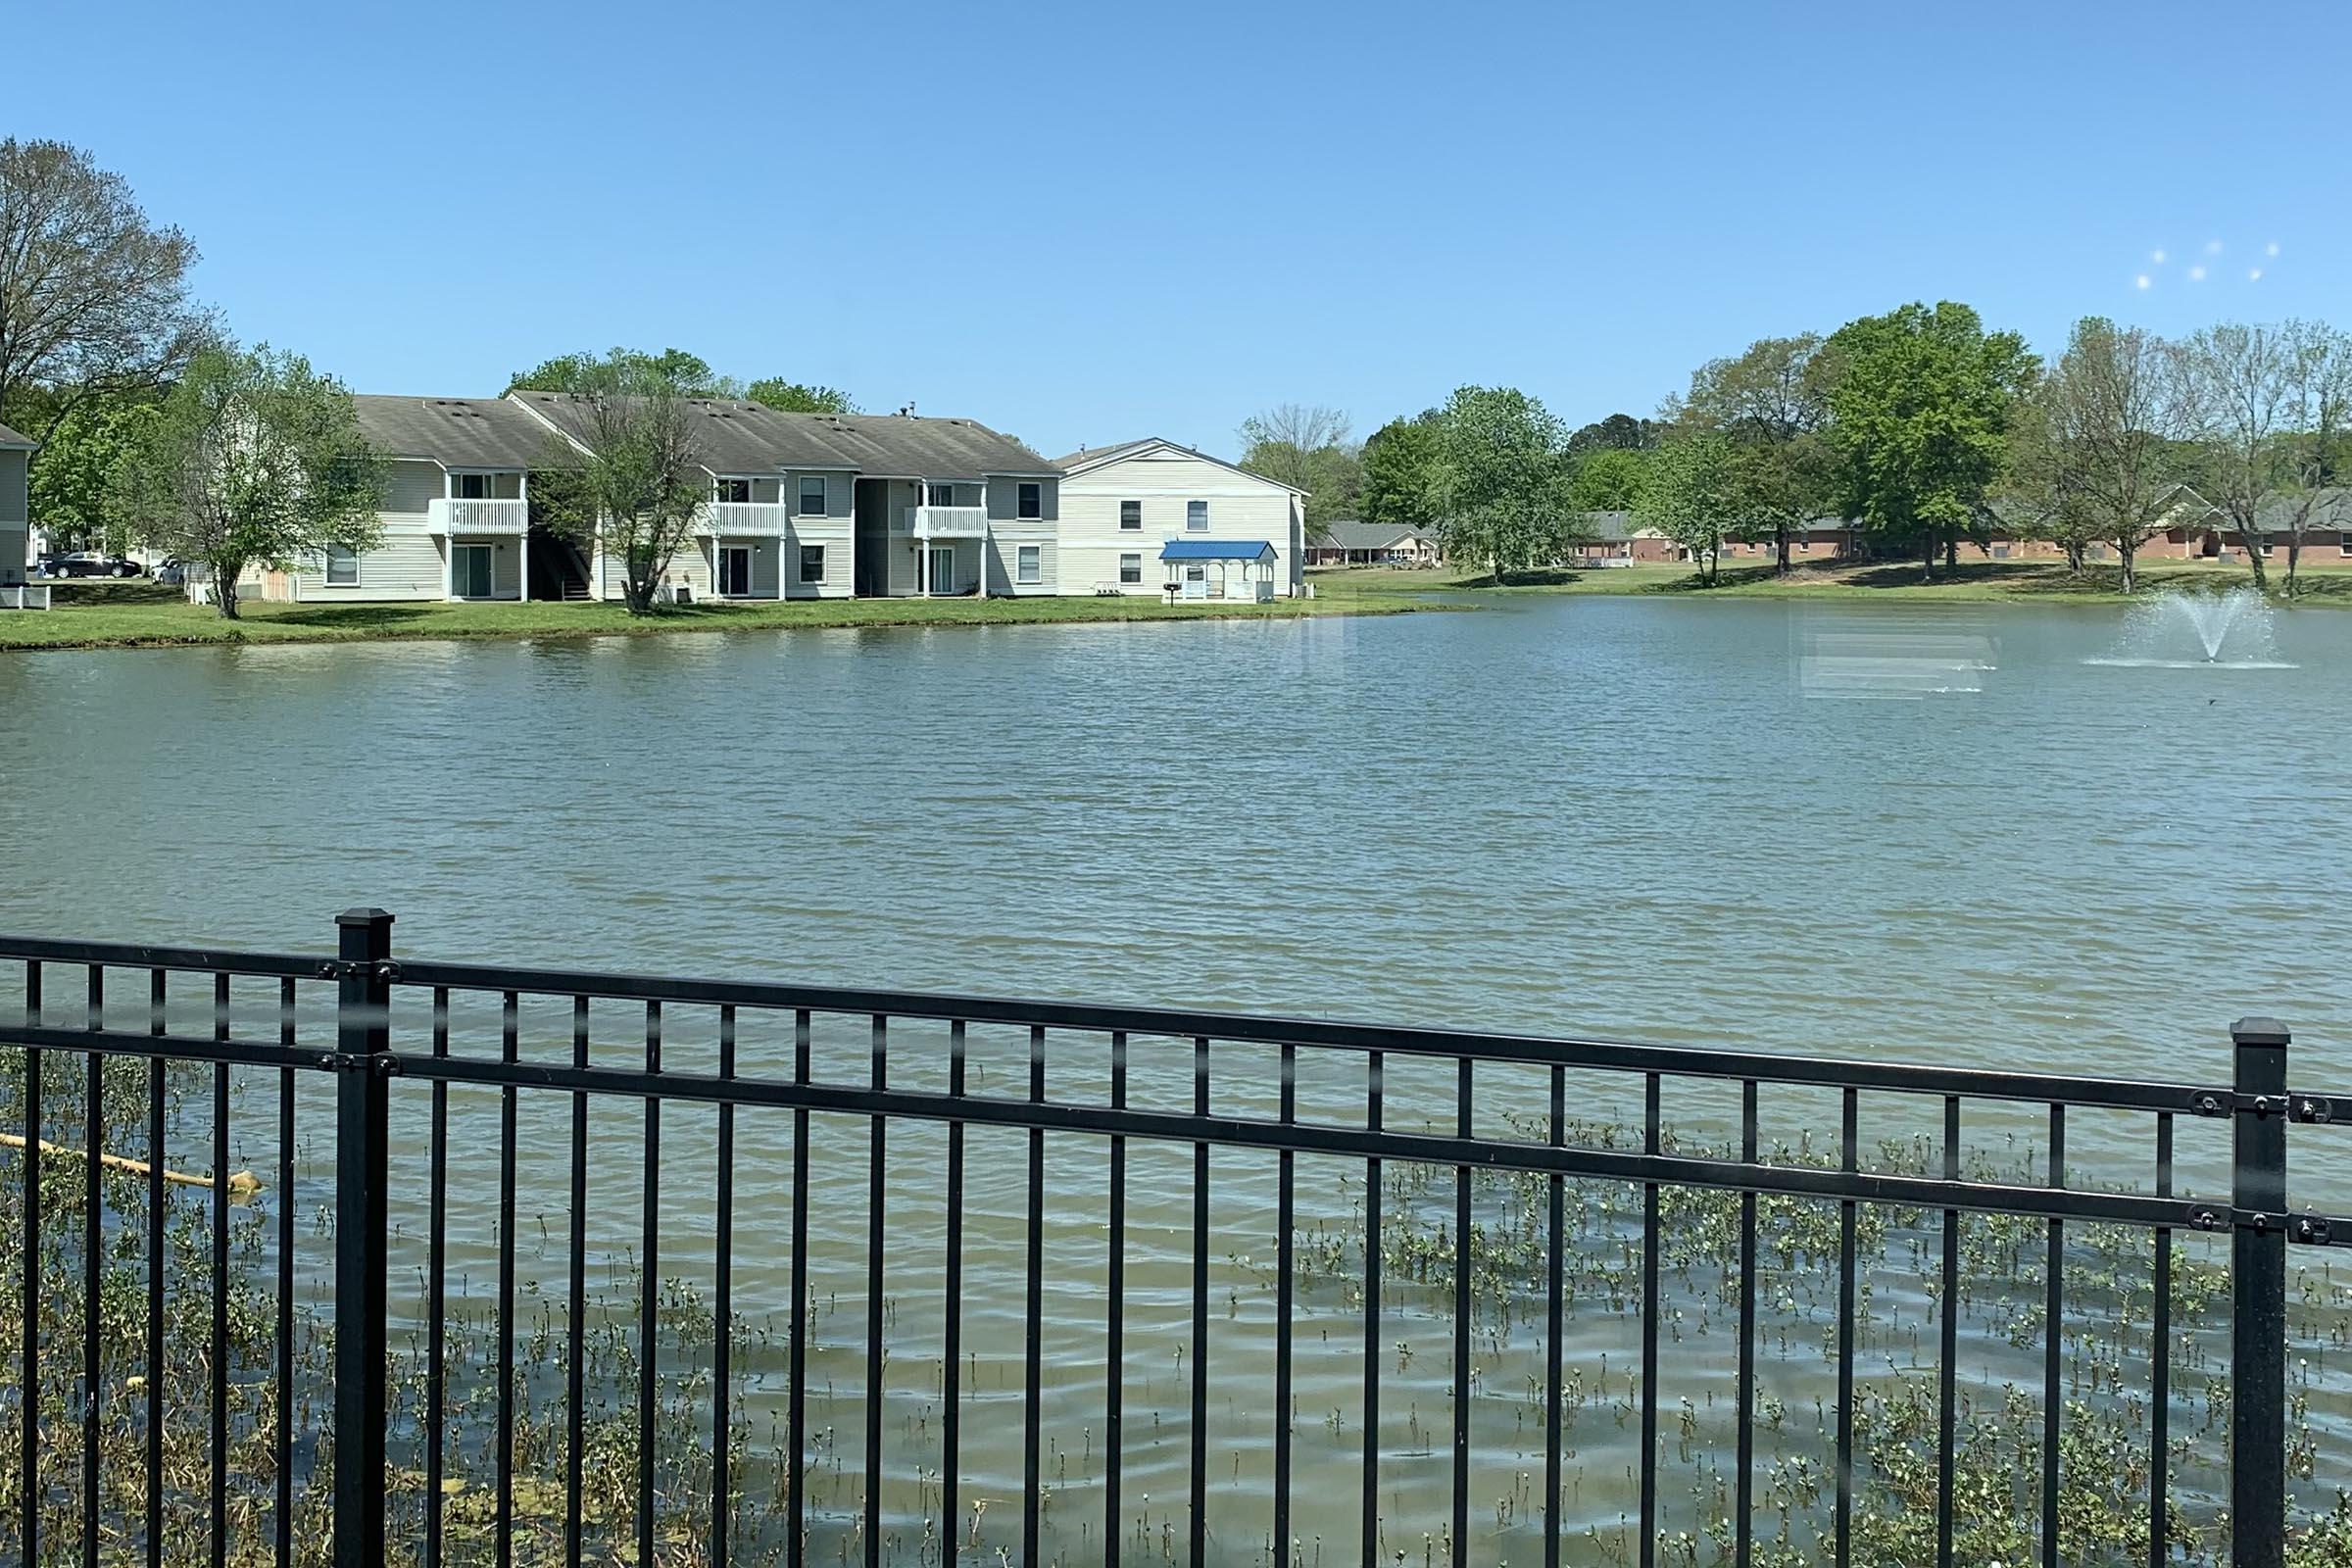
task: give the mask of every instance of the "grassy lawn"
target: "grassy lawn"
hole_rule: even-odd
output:
[[[2008,602],[2125,603],[2116,566],[2093,566],[2079,577],[2055,562],[1964,562],[1955,572],[1927,583],[1915,563],[1799,566],[1776,579],[1768,564],[1726,566],[1714,587],[1703,586],[1688,565],[1672,564],[1551,569],[1507,575],[1500,586],[1485,575],[1441,569],[1340,568],[1309,572],[1320,605],[1353,607],[1436,592],[1513,596],[1526,594],[1674,595],[1696,597],[1833,599],[1856,602]],[[2169,587],[2225,589],[2252,582],[2245,566],[2146,559],[2138,564],[2139,592]],[[2352,565],[2304,564],[2296,603],[2352,609]],[[2272,597],[2282,598],[2283,563],[2272,564]]]
[[[213,609],[190,605],[174,590],[135,581],[60,583],[50,612],[0,612],[0,649],[174,646],[192,644],[638,635],[806,627],[1027,624],[1292,617],[1306,614],[1396,612],[1431,608],[1400,595],[1357,599],[1277,600],[1270,605],[1167,605],[1157,600],[1117,597],[799,601],[673,607],[636,618],[615,603],[244,604],[238,621],[223,620]]]

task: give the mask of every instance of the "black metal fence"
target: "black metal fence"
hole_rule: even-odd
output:
[[[869,1139],[862,1510],[856,1544],[871,1565],[884,1559],[885,1152],[894,1128],[922,1122],[946,1128],[943,1384],[929,1539],[955,1556],[963,1508],[959,1379],[967,1128],[1025,1134],[1027,1159],[1020,1561],[1041,1562],[1042,1381],[1060,1354],[1041,1325],[1048,1138],[1105,1142],[1103,1355],[1084,1373],[1102,1378],[1102,1521],[1090,1554],[1115,1564],[1131,1543],[1121,1494],[1130,1146],[1192,1151],[1189,1499],[1164,1554],[1199,1564],[1220,1556],[1207,1532],[1211,1148],[1262,1151],[1275,1158],[1277,1336],[1261,1411],[1270,1435],[1272,1559],[1294,1561],[1294,1219],[1299,1157],[1362,1162],[1364,1185],[1361,1559],[1376,1560],[1384,1348],[1382,1166],[1408,1163],[1452,1173],[1453,1236],[1470,1245],[1474,1171],[1511,1171],[1546,1184],[1543,1561],[1561,1561],[1563,1312],[1564,1183],[1627,1183],[1641,1195],[1638,1562],[1658,1561],[1661,1193],[1688,1187],[1738,1201],[1738,1353],[1733,1560],[1751,1559],[1759,1199],[1835,1204],[1838,1230],[1834,1503],[1827,1545],[1840,1565],[1853,1554],[1857,1215],[1874,1204],[1942,1217],[1936,1562],[1953,1561],[1959,1216],[2011,1215],[2047,1225],[2046,1324],[2062,1320],[2068,1226],[2112,1225],[2153,1235],[2148,1562],[2167,1562],[2174,1233],[2230,1235],[2229,1551],[2241,1568],[2281,1564],[2287,1544],[2287,1246],[2352,1243],[2352,1223],[2289,1210],[2287,1128],[2352,1116],[2352,1098],[2289,1092],[2287,1030],[2258,1017],[2234,1025],[2235,1081],[2228,1086],[2004,1072],[1152,1009],[395,959],[387,913],[346,912],[333,957],[0,938],[0,960],[23,966],[24,1017],[0,1023],[0,1046],[22,1048],[22,1263],[13,1561],[51,1561],[43,1521],[75,1517],[66,1559],[89,1563],[329,1557],[342,1568],[384,1560],[389,1435],[412,1423],[422,1454],[420,1561],[444,1560],[445,1243],[451,1086],[486,1086],[501,1103],[496,1350],[483,1396],[496,1400],[491,1555],[514,1558],[516,1353],[516,1103],[519,1096],[567,1097],[570,1116],[562,1555],[666,1560],[650,1504],[633,1510],[634,1543],[611,1543],[583,1505],[584,1234],[591,1101],[642,1103],[636,1456],[640,1501],[655,1494],[662,1186],[683,1181],[662,1152],[665,1106],[716,1108],[714,1336],[707,1425],[709,1560],[727,1563],[737,1441],[730,1411],[738,1107],[789,1115],[795,1124],[782,1451],[786,1561],[808,1558],[809,1116],[863,1118]],[[269,1420],[254,1434],[229,1430],[230,1069],[278,1075],[279,1185],[295,1183],[297,1078],[332,1081],[331,1405],[308,1431],[294,1395],[296,1205],[278,1204]],[[200,1544],[166,1528],[166,1497],[192,1485],[165,1466],[166,1246],[161,1223],[147,1226],[143,1323],[126,1339],[105,1306],[124,1222],[94,1196],[128,1168],[160,1216],[172,1177],[165,1070],[182,1062],[212,1069],[209,1401],[197,1419],[210,1429]],[[405,1095],[430,1096],[424,1392],[413,1408],[388,1408],[389,1108]],[[1963,1177],[1960,1118],[1970,1102],[2028,1107],[2046,1118],[2047,1180],[2011,1184]],[[2129,1114],[2153,1128],[2145,1186],[2122,1191],[2067,1187],[2069,1111]],[[1443,1548],[1455,1565],[1471,1561],[1472,1268],[1453,1267],[1452,1491]],[[1941,1108],[1940,1171],[1895,1175],[1864,1167],[1860,1114],[1866,1096]],[[1766,1163],[1760,1087],[1834,1093],[1841,1108],[1834,1164]],[[44,1205],[58,1183],[81,1211],[79,1346],[42,1327]],[[1587,1147],[1567,1140],[1569,1074],[1611,1074],[1640,1089],[1641,1148]],[[1695,1081],[1738,1089],[1738,1155],[1679,1152],[1660,1137],[1668,1089]],[[1406,1131],[1384,1119],[1385,1064],[1406,1058],[1452,1065],[1454,1125]],[[2175,1120],[2223,1118],[2233,1128],[2229,1200],[2175,1194]],[[1474,1113],[1482,1066],[1548,1079],[1541,1132],[1527,1139],[1480,1135]],[[1278,1109],[1271,1116],[1219,1113],[1211,1104],[1212,1047],[1279,1053]],[[2060,1335],[2045,1332],[2038,1552],[2060,1562]],[[102,1150],[108,1061],[148,1064],[144,1160]],[[1130,1103],[1131,1043],[1190,1042],[1190,1108]],[[1298,1065],[1306,1057],[1363,1060],[1361,1114],[1337,1122],[1300,1115]],[[1020,1094],[981,1094],[966,1075],[967,1029],[1026,1030],[1029,1067]],[[1108,1048],[1108,1096],[1080,1102],[1048,1096],[1048,1054],[1074,1035]],[[252,1541],[230,1499],[232,1447],[266,1443],[274,1492],[269,1536]],[[892,1029],[910,1020],[947,1029],[945,1091],[893,1082]],[[812,1019],[862,1019],[871,1041],[862,1081],[826,1081],[812,1071]],[[663,1066],[664,1008],[713,1011],[716,1072]],[[753,1015],[789,1021],[795,1050],[788,1077],[737,1072],[738,1026]],[[526,1059],[518,1048],[520,1007],[553,1002],[571,1012],[569,1059]],[[143,1401],[144,1476],[107,1477],[110,1401]],[[499,1006],[496,1054],[452,1051],[452,997]],[[590,1020],[620,1006],[643,1033],[626,1066],[591,1058]],[[86,1148],[44,1147],[44,1096],[88,1105]],[[231,984],[274,986],[277,1005],[264,1033],[237,1028]],[[53,1412],[42,1406],[42,1367],[78,1353],[79,1387]],[[316,1540],[300,1533],[295,1493],[329,1479]],[[107,983],[144,975],[147,1016],[129,1024]],[[333,986],[332,1043],[304,995]],[[182,1029],[191,991],[212,1006],[210,1031]],[[143,1377],[109,1377],[105,1366],[145,1357]]]

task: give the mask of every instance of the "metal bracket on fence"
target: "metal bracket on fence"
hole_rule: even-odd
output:
[[[2331,1226],[2327,1218],[2316,1213],[2307,1213],[2291,1217],[2288,1233],[2291,1241],[2308,1245],[2328,1246],[2331,1241]]]
[[[323,1069],[338,1071],[371,1072],[387,1077],[395,1075],[399,1070],[399,1057],[389,1053],[373,1054],[322,1053],[317,1058],[317,1065]]]
[[[2188,1109],[2198,1116],[2220,1118],[2241,1111],[2251,1111],[2258,1118],[2283,1112],[2291,1122],[2319,1125],[2328,1124],[2332,1119],[2333,1102],[2327,1096],[2304,1094],[2283,1096],[2242,1095],[2230,1090],[2202,1090],[2192,1096]]]
[[[396,961],[386,960],[373,963],[346,961],[338,959],[324,959],[318,966],[318,978],[333,980],[371,976],[388,984],[397,983],[401,974],[401,967]]]

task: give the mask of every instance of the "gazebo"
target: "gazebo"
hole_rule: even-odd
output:
[[[1190,540],[1167,540],[1160,557],[1168,571],[1164,590],[1168,601],[1244,599],[1267,604],[1273,600],[1277,551],[1268,541]]]

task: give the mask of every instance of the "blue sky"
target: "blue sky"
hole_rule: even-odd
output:
[[[299,349],[363,391],[490,395],[513,370],[572,348],[683,346],[745,377],[773,373],[847,387],[866,409],[969,415],[1052,452],[1150,433],[1227,452],[1244,416],[1282,401],[1340,406],[1363,433],[1466,382],[1519,384],[1572,422],[1652,407],[1706,357],[1916,299],[1961,298],[2046,349],[2088,312],[2177,331],[2222,318],[2352,317],[2352,210],[2342,100],[2352,6],[1811,4],[1061,7],[918,3],[573,4],[12,6],[0,68],[0,132],[82,143],[204,250],[196,283],[239,336]]]

